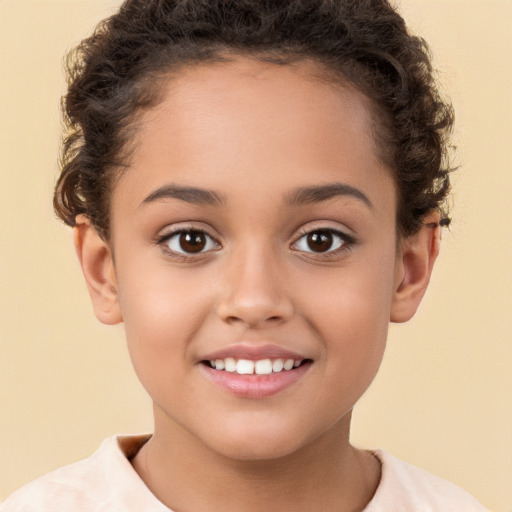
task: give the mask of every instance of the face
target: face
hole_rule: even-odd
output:
[[[389,171],[379,162],[371,133],[371,114],[366,98],[346,85],[329,85],[314,78],[310,64],[280,67],[239,57],[233,62],[190,68],[166,85],[165,100],[141,118],[131,164],[115,188],[112,201],[111,247],[114,255],[115,287],[135,371],[155,404],[155,432],[180,432],[217,453],[237,459],[259,459],[284,456],[329,436],[348,432],[350,411],[375,376],[384,350],[393,295],[399,280],[395,238],[396,191]]]

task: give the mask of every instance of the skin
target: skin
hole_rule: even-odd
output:
[[[381,163],[372,137],[370,100],[348,85],[330,85],[315,78],[315,65],[307,61],[291,66],[278,66],[238,56],[233,62],[202,65],[187,69],[166,84],[163,102],[141,115],[130,165],[112,193],[110,241],[101,240],[86,216],[77,217],[75,244],[98,318],[106,324],[124,322],[128,346],[135,370],[154,403],[155,433],[132,461],[137,472],[162,503],[177,511],[244,510],[361,511],[372,498],[380,478],[380,463],[368,452],[351,447],[349,440],[351,410],[374,378],[384,353],[389,321],[405,321],[413,316],[426,289],[439,247],[439,228],[423,227],[417,234],[396,243],[396,190],[390,170]],[[202,361],[207,353],[242,343],[254,346],[270,343],[299,353],[313,362],[297,382],[275,395],[258,399],[236,396],[216,386],[205,374]],[[185,255],[171,252],[182,249],[177,238],[161,240],[170,230],[194,228],[211,236],[203,252]],[[344,192],[315,202],[290,204],[289,198],[300,188],[342,183]],[[161,193],[168,185],[206,189],[219,195],[220,202],[206,205]],[[313,252],[305,234],[321,229],[342,232],[347,240],[334,236],[335,251]],[[432,214],[425,221],[437,225],[438,215]]]

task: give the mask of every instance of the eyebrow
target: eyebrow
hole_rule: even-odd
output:
[[[170,184],[161,187],[155,190],[142,201],[141,206],[153,202],[163,199],[171,198],[181,200],[192,204],[218,206],[225,203],[225,201],[220,195],[213,191],[200,188]]]
[[[289,206],[298,206],[317,203],[339,196],[350,196],[362,202],[372,210],[373,205],[369,198],[360,190],[347,184],[341,183],[329,183],[329,184],[298,188],[285,196],[285,204]],[[172,184],[165,185],[155,190],[142,201],[141,206],[150,203],[163,199],[171,198],[181,200],[193,204],[215,206],[226,204],[226,200],[220,195],[214,191],[200,188]]]
[[[290,206],[300,206],[300,205],[317,203],[339,196],[350,196],[362,202],[371,209],[373,209],[373,205],[369,198],[362,191],[347,184],[336,182],[323,185],[299,188],[286,196],[286,204]]]

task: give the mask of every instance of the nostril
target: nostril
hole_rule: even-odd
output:
[[[285,297],[278,298],[269,296],[263,296],[257,289],[246,291],[246,295],[242,296],[240,294],[227,297],[220,301],[217,307],[217,313],[222,320],[230,324],[242,323],[248,326],[260,326],[266,323],[274,325],[289,320],[293,315],[293,307],[289,298]]]
[[[266,317],[263,315],[254,315],[247,313],[239,316],[233,315],[227,316],[225,319],[226,322],[231,324],[240,322],[246,324],[251,325],[255,325],[265,323],[271,323],[275,324],[283,321],[283,316],[277,315]]]

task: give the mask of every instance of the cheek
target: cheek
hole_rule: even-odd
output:
[[[389,323],[394,271],[394,261],[391,256],[378,261],[365,260],[342,269],[335,269],[323,279],[310,280],[306,283],[307,301],[300,308],[309,312],[308,319],[324,345],[324,353],[329,376],[338,380],[345,386],[349,385],[363,391],[370,383],[379,368],[385,348]]]
[[[303,280],[303,292],[298,295],[303,297],[304,301],[301,307],[304,311],[316,312],[310,316],[317,319],[317,328],[326,331],[330,338],[343,334],[350,338],[378,333],[387,328],[389,322],[394,276],[394,258],[385,256],[380,259],[366,258],[349,264],[343,268],[326,269],[321,273],[312,274],[308,279]]]
[[[339,290],[335,299],[318,312],[318,317],[324,327],[319,327],[326,346],[328,361],[335,371],[334,365],[343,365],[343,371],[348,379],[365,374],[373,376],[377,370],[381,360],[385,346],[387,335],[389,319],[389,300],[379,300],[378,293],[370,288],[366,294],[358,285],[357,292],[351,293],[346,282],[344,288]]]
[[[134,368],[143,384],[149,391],[153,383],[164,381],[170,383],[184,375],[192,359],[191,344],[207,313],[209,301],[208,290],[201,289],[191,276],[184,277],[184,273],[177,272],[168,266],[159,270],[157,265],[146,267],[154,269],[137,275],[130,274],[120,275],[120,300],[128,347]]]

